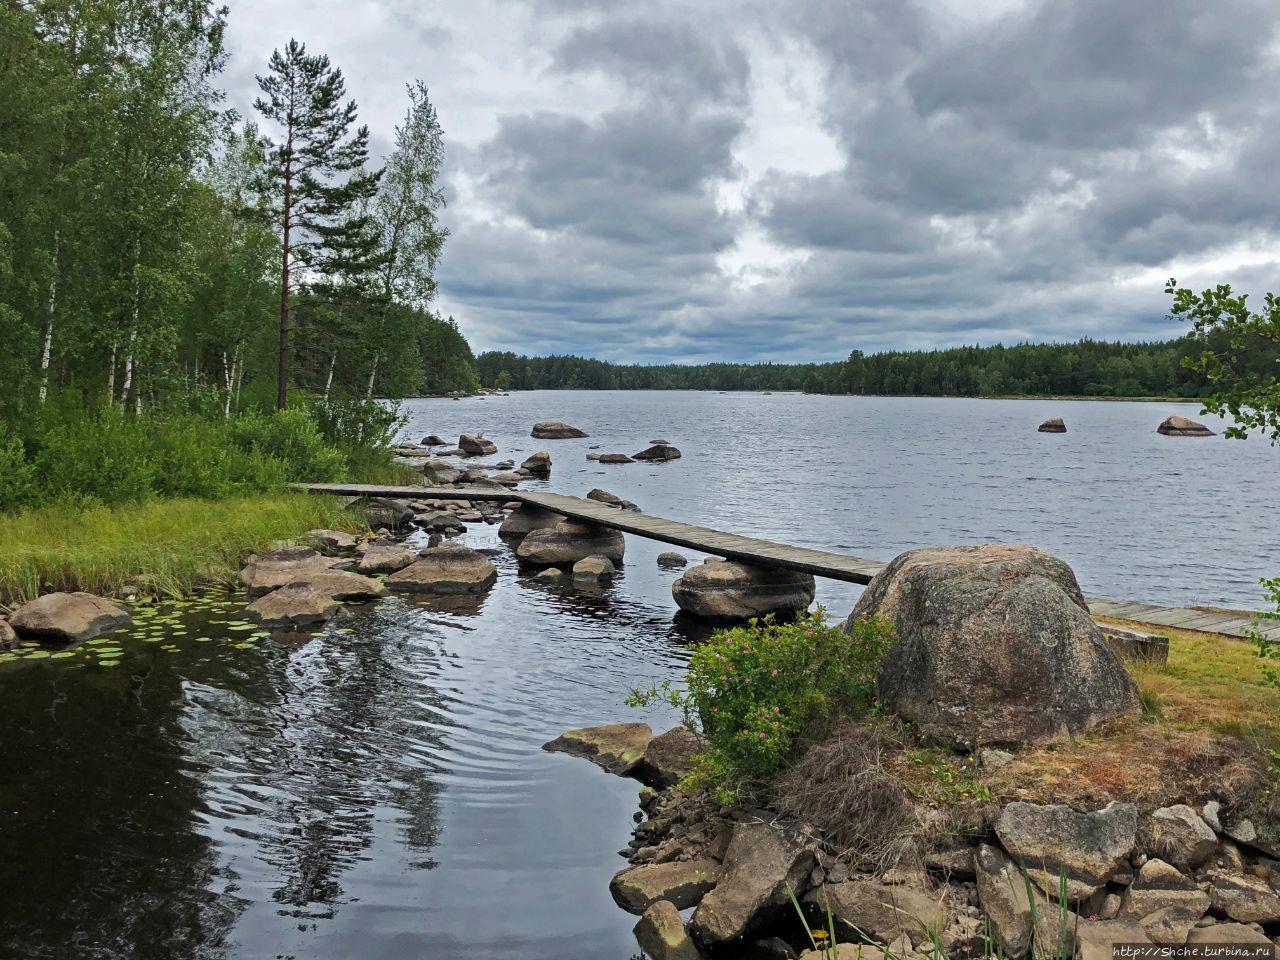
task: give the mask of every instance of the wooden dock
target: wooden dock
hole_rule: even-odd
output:
[[[387,486],[352,484],[294,484],[296,488],[319,494],[411,500],[458,500],[523,503],[564,516],[681,547],[726,558],[803,572],[818,577],[865,585],[886,566],[884,562],[754,538],[639,513],[623,511],[599,502],[559,494],[492,487],[455,486],[441,487]],[[1245,638],[1252,629],[1280,643],[1280,620],[1257,619],[1237,612],[1165,607],[1139,602],[1086,597],[1093,615],[1155,626],[1199,631]]]

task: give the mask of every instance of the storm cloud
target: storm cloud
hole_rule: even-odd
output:
[[[825,360],[862,350],[1073,338],[1146,339],[1176,335],[1162,287],[1169,275],[1196,286],[1231,281],[1256,294],[1280,286],[1280,195],[1275,189],[1280,142],[1280,10],[1271,0],[1069,0],[1065,2],[868,0],[624,5],[588,0],[473,0],[466,2],[239,0],[231,9],[229,94],[245,113],[253,95],[253,73],[292,34],[341,65],[382,150],[404,106],[403,83],[419,77],[429,85],[446,132],[449,239],[439,273],[441,310],[455,315],[477,349],[575,353],[622,361]]]

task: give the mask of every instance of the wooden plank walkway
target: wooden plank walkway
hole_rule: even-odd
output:
[[[809,548],[793,546],[617,509],[599,502],[559,494],[484,486],[414,487],[349,484],[293,484],[295,488],[319,494],[413,500],[481,500],[495,502],[521,502],[571,518],[597,524],[642,537],[721,557],[804,572],[818,577],[865,585],[886,566],[884,562]],[[1208,632],[1243,638],[1251,628],[1280,643],[1280,621],[1253,618],[1237,613],[1166,607],[1139,602],[1086,596],[1092,614],[1149,625]]]

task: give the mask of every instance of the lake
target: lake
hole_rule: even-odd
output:
[[[636,951],[629,916],[615,907],[606,888],[628,836],[639,785],[540,746],[569,727],[637,718],[664,730],[679,719],[663,709],[631,710],[621,702],[632,687],[679,674],[688,638],[673,620],[669,573],[655,567],[660,544],[629,537],[624,574],[608,589],[549,588],[524,579],[493,528],[479,525],[465,539],[490,553],[500,570],[497,585],[481,601],[379,601],[312,635],[266,637],[239,624],[241,604],[220,597],[148,610],[136,626],[62,660],[21,660],[0,665],[0,880],[7,899],[0,921],[0,956],[18,958],[297,958],[383,960],[628,960]],[[857,398],[738,394],[533,392],[502,397],[408,401],[406,438],[480,431],[499,445],[497,460],[549,449],[555,462],[550,482],[525,485],[581,495],[596,485],[635,501],[648,513],[885,561],[909,546],[998,540],[1037,543],[1072,563],[1087,593],[1162,603],[1259,606],[1258,577],[1280,574],[1280,525],[1274,505],[1280,452],[1265,442],[1160,437],[1154,428],[1169,412],[1198,417],[1194,404]],[[585,459],[587,451],[634,453],[659,437],[681,447],[681,461],[601,466]],[[527,434],[536,419],[563,419],[590,432],[589,440],[534,441]],[[819,601],[844,616],[860,588],[819,581]],[[1067,419],[1067,435],[1037,434],[1035,425],[1052,414]]]

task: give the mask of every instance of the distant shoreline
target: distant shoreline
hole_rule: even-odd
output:
[[[526,390],[478,391],[469,394],[451,393],[428,394],[399,398],[380,398],[389,402],[434,399],[440,400],[497,397],[539,392],[604,393],[678,393],[687,392],[714,395],[753,395],[849,397],[912,399],[981,400],[1016,400],[1169,403],[1203,406],[1203,398],[1191,398],[1167,396],[1110,396],[1055,394],[977,394],[955,395],[892,393],[835,394],[831,393],[809,393],[797,390],[724,390],[689,388],[584,388],[551,387]]]

